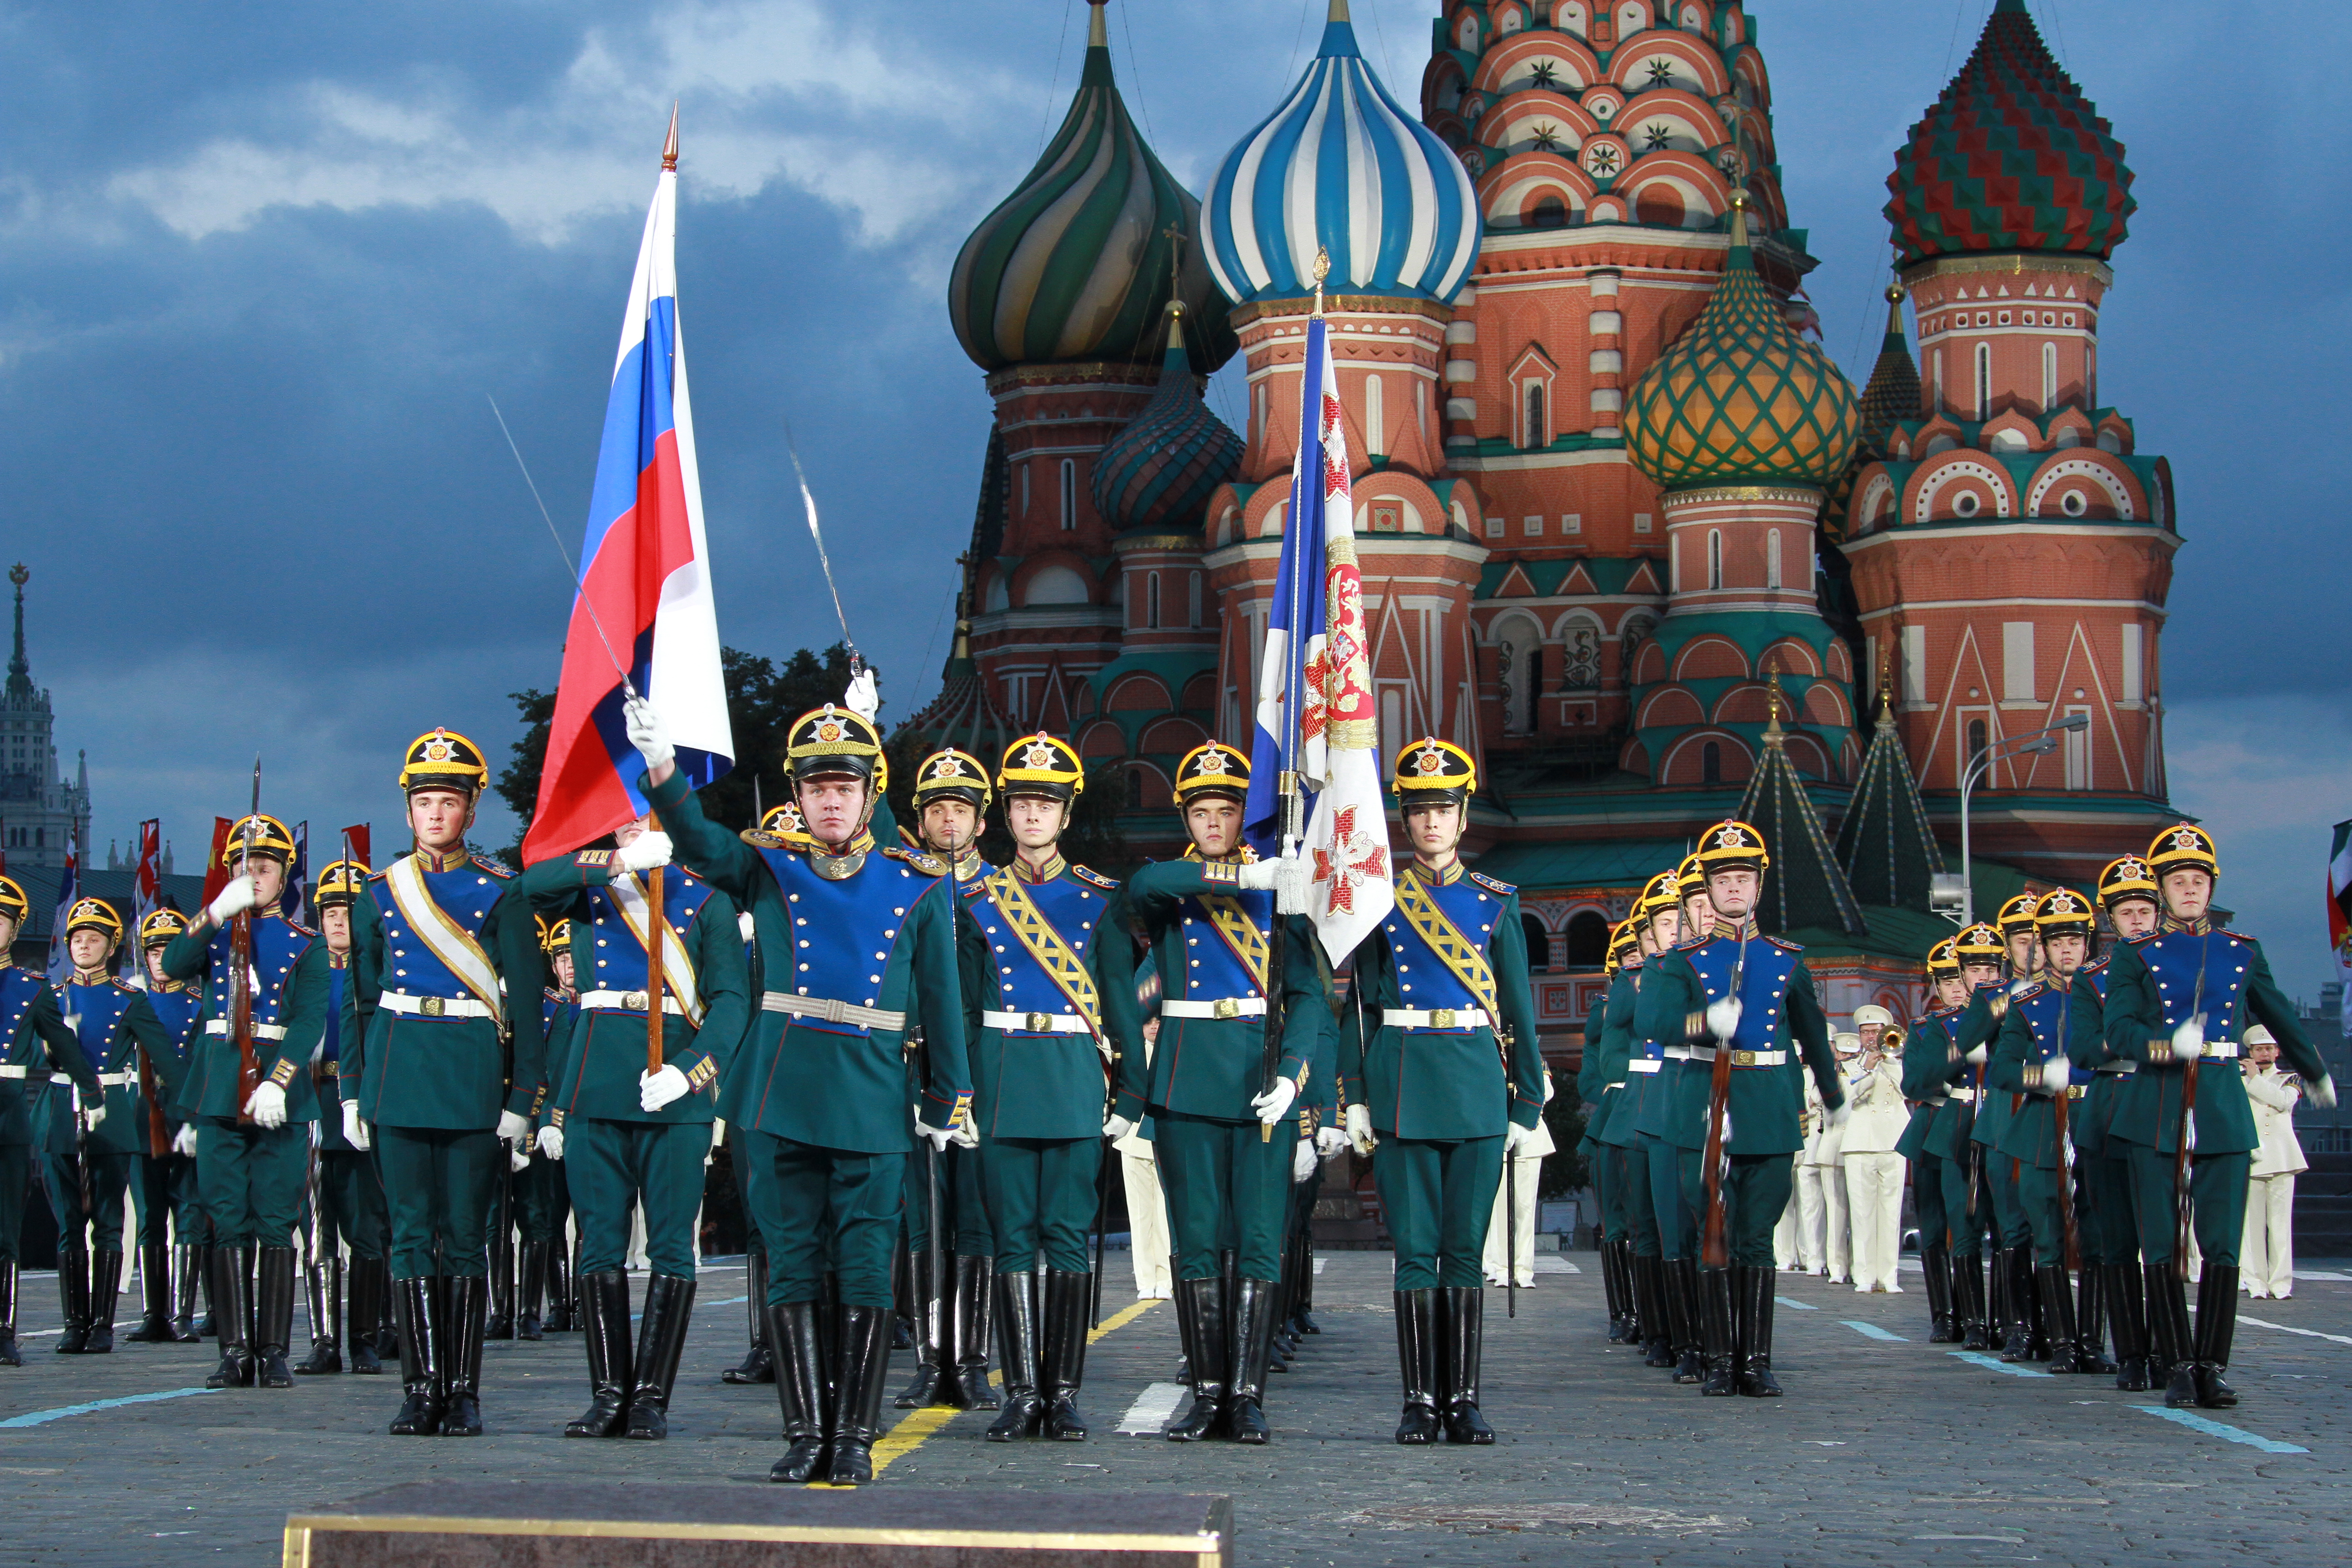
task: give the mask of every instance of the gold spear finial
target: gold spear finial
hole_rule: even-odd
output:
[[[1320,246],[1312,269],[1315,289],[1312,315],[1319,319],[1324,313],[1324,284],[1330,269],[1330,264],[1328,247]]]
[[[662,167],[667,171],[675,171],[677,165],[679,147],[678,135],[678,106],[675,100],[667,135],[662,158]]]

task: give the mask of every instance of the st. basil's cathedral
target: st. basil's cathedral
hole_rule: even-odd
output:
[[[1741,0],[1444,0],[1414,114],[1362,57],[1343,0],[1333,0],[1318,55],[1277,106],[1231,146],[1198,200],[1160,165],[1118,94],[1101,0],[1094,0],[1077,96],[1037,164],[966,240],[950,277],[950,316],[995,406],[945,688],[908,728],[989,756],[1016,731],[1051,729],[1129,789],[1123,832],[1139,854],[1181,849],[1170,784],[1179,757],[1212,736],[1245,747],[1287,500],[1315,257],[1328,253],[1326,310],[1341,390],[1383,757],[1426,733],[1468,747],[1486,779],[1465,847],[1478,869],[1521,888],[1545,1047],[1570,1048],[1600,993],[1606,928],[1709,825],[1735,814],[1765,830],[1775,859],[1764,924],[1802,942],[1833,1017],[1869,1001],[1917,1016],[1926,948],[1954,928],[1929,909],[1932,876],[1958,869],[1962,775],[1982,761],[1969,808],[1978,912],[2026,887],[2089,886],[2105,861],[2167,820],[2158,649],[2177,534],[2168,462],[2137,452],[2130,421],[2098,401],[2097,319],[2133,205],[2121,143],[2044,47],[2022,0],[1999,0],[1970,57],[1896,152],[1885,209],[1896,258],[1884,349],[1860,390],[1823,354],[1801,281],[1816,263],[1785,206],[1759,19]],[[1245,428],[1232,430],[1202,400],[1205,378],[1238,353],[1245,368]],[[2002,744],[2080,715],[2088,722],[2010,757]]]

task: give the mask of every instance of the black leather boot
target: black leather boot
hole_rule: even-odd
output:
[[[2034,1358],[2033,1324],[2035,1314],[2032,1302],[2034,1292],[2030,1251],[2024,1248],[2006,1247],[1996,1249],[1993,1265],[2000,1270],[2004,1286],[2002,1298],[2009,1316],[2007,1327],[2002,1334],[2001,1361],[2005,1363],[2022,1363]],[[2026,1260],[2021,1269],[2019,1260],[2021,1254]]]
[[[19,1263],[15,1257],[0,1258],[0,1365],[21,1367],[23,1363],[21,1347],[16,1336],[16,1313],[19,1279]]]
[[[2140,1270],[2131,1262],[2105,1265],[2107,1280],[2108,1312],[2113,1324],[2116,1363],[2116,1387],[2126,1392],[2147,1392],[2149,1387],[2148,1366],[2149,1342]]]
[[[2198,1405],[2209,1408],[2231,1408],[2240,1403],[2237,1392],[2223,1378],[2232,1348],[2241,1278],[2240,1267],[2218,1265],[2207,1259],[2200,1280],[2197,1315],[2194,1329],[2194,1383]]]
[[[61,1306],[62,1331],[54,1350],[56,1353],[80,1354],[88,1350],[90,1323],[90,1255],[84,1251],[62,1247],[58,1249],[57,1276]]]
[[[212,1249],[214,1315],[221,1358],[213,1373],[206,1380],[206,1387],[217,1389],[251,1386],[254,1374],[254,1356],[245,1331],[248,1317],[246,1308],[246,1281],[236,1248],[222,1247]]]
[[[446,1396],[446,1370],[440,1358],[444,1337],[441,1331],[442,1307],[436,1278],[421,1277],[392,1279],[393,1309],[397,1328],[404,1402],[389,1429],[394,1436],[432,1436],[439,1432]]]
[[[550,1243],[547,1266],[548,1307],[542,1324],[543,1332],[569,1332],[578,1328],[575,1278],[571,1249],[559,1221],[554,1240]],[[753,1297],[752,1315],[756,1318],[763,1316],[761,1297]]]
[[[2110,1312],[2108,1270],[2105,1264],[2085,1263],[2080,1272],[2077,1297],[2076,1336],[2076,1369],[2085,1374],[2113,1374],[2118,1368],[2105,1354],[2106,1321]]]
[[[1399,1445],[1425,1446],[1434,1443],[1441,1429],[1437,1410],[1438,1314],[1436,1289],[1392,1292],[1403,1394],[1402,1416],[1393,1436]]]
[[[1037,1276],[1034,1271],[1003,1272],[995,1276],[995,1316],[1003,1374],[1003,1408],[984,1435],[991,1441],[1010,1441],[1035,1435],[1045,1406],[1039,1389],[1040,1326]]]
[[[1951,1260],[1947,1247],[1939,1245],[1922,1247],[1921,1258],[1925,1289],[1931,1314],[1930,1343],[1955,1343],[1960,1341],[1954,1307]]]
[[[1732,1294],[1727,1269],[1700,1269],[1696,1276],[1705,1377],[1699,1392],[1706,1396],[1728,1396],[1738,1394],[1738,1380],[1735,1363]]]
[[[2006,1260],[2008,1249],[1999,1244],[1998,1240],[1989,1237],[1987,1247],[1988,1309],[1987,1321],[1988,1348],[2006,1360],[2016,1359],[2009,1355],[2015,1321],[2015,1312],[2010,1291],[2011,1279]]]
[[[1678,1384],[1701,1384],[1707,1376],[1703,1356],[1705,1331],[1700,1268],[1695,1257],[1666,1260],[1667,1306],[1673,1345],[1673,1381]],[[1727,1292],[1724,1351],[1727,1362],[1730,1352],[1728,1311]]]
[[[1041,1362],[1042,1393],[1046,1406],[1041,1420],[1042,1436],[1056,1441],[1084,1441],[1088,1435],[1087,1423],[1075,1400],[1082,1385],[1093,1282],[1091,1272],[1051,1270],[1046,1275]]]
[[[890,1269],[893,1302],[891,1350],[915,1349],[916,1340],[913,1325],[913,1253],[907,1251],[893,1251]]]
[[[2152,1341],[2168,1366],[2164,1396],[2168,1408],[2186,1408],[2198,1403],[2194,1362],[2184,1282],[2175,1277],[2171,1261],[2144,1264],[2144,1283]]]
[[[446,1279],[447,1302],[444,1325],[447,1390],[439,1434],[446,1436],[472,1436],[481,1435],[483,1424],[479,1403],[480,1379],[488,1304],[488,1281],[480,1276]]]
[[[845,1305],[840,1315],[836,1371],[834,1375],[839,1414],[830,1447],[825,1479],[835,1486],[859,1486],[874,1480],[871,1448],[882,1431],[881,1412],[887,1375],[894,1312],[881,1308]]]
[[[1314,1299],[1315,1260],[1311,1226],[1314,1205],[1311,1195],[1305,1205],[1305,1217],[1295,1241],[1298,1260],[1293,1300],[1287,1321],[1296,1336],[1318,1336],[1322,1331],[1312,1313]]]
[[[1956,1302],[1964,1350],[1985,1353],[1991,1350],[1984,1258],[1981,1251],[1953,1261]]]
[[[940,1342],[945,1331],[945,1299],[950,1292],[942,1289],[945,1255],[919,1249],[908,1255],[917,1363],[912,1379],[893,1403],[900,1409],[923,1408],[940,1402],[942,1350]]]
[[[353,1255],[350,1264],[344,1322],[350,1372],[361,1375],[381,1375],[383,1370],[375,1343],[374,1327],[383,1311],[388,1276],[384,1258]]]
[[[598,1438],[620,1436],[627,1422],[630,1394],[634,1384],[628,1281],[625,1271],[615,1270],[580,1276],[584,1342],[593,1399],[589,1408],[562,1429],[564,1437]]]
[[[309,1355],[292,1370],[299,1375],[337,1374],[344,1371],[341,1348],[343,1321],[342,1303],[343,1267],[339,1254],[305,1269],[310,1293],[311,1343]]]
[[[1614,1241],[1624,1325],[1621,1342],[1633,1345],[1642,1344],[1648,1331],[1643,1311],[1645,1304],[1636,1282],[1631,1237],[1620,1237]]]
[[[1234,1442],[1261,1446],[1270,1440],[1271,1432],[1263,1409],[1266,1371],[1276,1319],[1280,1312],[1280,1289],[1269,1282],[1244,1277],[1238,1279],[1234,1315],[1222,1358],[1231,1368],[1230,1395],[1225,1404],[1226,1435]],[[1200,1389],[1195,1387],[1195,1405],[1200,1404]]]
[[[994,1299],[992,1258],[985,1255],[971,1257],[957,1255],[952,1259],[954,1298],[953,1319],[955,1326],[953,1378],[948,1402],[963,1409],[999,1409],[1000,1400],[988,1377],[988,1363]]]
[[[170,1268],[170,1248],[164,1244],[149,1244],[139,1247],[139,1271],[142,1282],[142,1311],[141,1323],[122,1335],[126,1342],[152,1343],[170,1342],[173,1338],[171,1321],[172,1302]]]
[[[520,1271],[516,1334],[518,1341],[541,1342],[544,1338],[542,1304],[547,1291],[550,1245],[542,1241],[525,1241],[522,1246]]]
[[[295,1252],[291,1247],[266,1247],[258,1249],[256,1304],[257,1336],[254,1348],[257,1384],[260,1387],[280,1389],[294,1387],[293,1376],[288,1363],[296,1288]]]
[[[1663,1258],[1636,1256],[1632,1258],[1641,1342],[1645,1350],[1644,1365],[1666,1371],[1675,1365],[1670,1311],[1667,1305],[1667,1283]]]
[[[775,1361],[770,1341],[768,1300],[768,1259],[766,1252],[755,1250],[747,1256],[746,1280],[750,1344],[743,1362],[721,1373],[722,1381],[730,1384],[771,1384],[776,1381]]]
[[[1223,1308],[1222,1279],[1211,1278],[1176,1280],[1173,1292],[1181,1343],[1193,1400],[1185,1415],[1165,1430],[1170,1441],[1193,1443],[1219,1433],[1228,1387],[1228,1359],[1233,1348]]]
[[[187,1343],[199,1342],[203,1336],[197,1330],[196,1306],[205,1270],[205,1248],[193,1245],[174,1245],[171,1249],[174,1292],[171,1338],[173,1342]]]
[[[1444,1358],[1442,1418],[1448,1443],[1489,1446],[1496,1435],[1479,1410],[1483,1347],[1484,1286],[1444,1289],[1440,1304],[1444,1318],[1441,1354]]]
[[[1619,1275],[1615,1240],[1603,1236],[1597,1247],[1608,1321],[1605,1338],[1612,1343],[1625,1343],[1629,1314]]]
[[[199,1257],[196,1273],[203,1298],[203,1313],[193,1328],[198,1339],[216,1339],[217,1330],[213,1297],[216,1280],[214,1259],[218,1247],[207,1241],[197,1247]]]
[[[502,1227],[494,1226],[488,1247],[488,1309],[484,1337],[508,1342],[514,1339],[515,1269],[514,1243],[511,1232],[497,1234]]]
[[[667,1409],[674,1385],[697,1291],[696,1280],[656,1274],[648,1279],[635,1358],[635,1381],[629,1402],[625,1436],[640,1440],[662,1440],[667,1436]]]
[[[2074,1374],[2081,1372],[2073,1289],[2063,1265],[2037,1266],[2035,1273],[2037,1289],[2049,1342],[2049,1359],[2046,1370],[2053,1374]]]
[[[89,1316],[89,1326],[83,1353],[110,1353],[113,1348],[115,1326],[125,1256],[119,1250],[99,1250],[91,1253]]]
[[[803,1484],[817,1479],[825,1462],[828,1445],[827,1374],[822,1362],[817,1322],[817,1302],[806,1300],[770,1306],[766,1310],[768,1342],[773,1354],[773,1373],[788,1449],[769,1472],[771,1482]]]
[[[1739,1297],[1740,1357],[1738,1383],[1740,1394],[1752,1397],[1780,1397],[1784,1392],[1771,1370],[1777,1270],[1769,1267],[1743,1266],[1734,1269]]]
[[[2020,1317],[2027,1331],[2027,1360],[2046,1363],[2053,1359],[2053,1338],[2056,1330],[2049,1321],[2036,1276],[2032,1246],[2029,1243],[2014,1247],[2012,1268],[2015,1272],[2015,1298],[2021,1301]]]

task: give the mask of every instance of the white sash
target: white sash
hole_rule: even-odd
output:
[[[699,1028],[706,1010],[699,997],[693,964],[679,937],[665,918],[660,922],[663,939],[663,977],[665,992],[677,997],[689,1024]],[[646,894],[637,874],[619,871],[608,883],[606,889],[637,942],[650,952],[646,935],[652,912]]]
[[[502,990],[499,976],[474,934],[458,925],[434,900],[417,860],[414,855],[396,860],[385,874],[385,881],[401,912],[417,939],[489,1009],[491,1017],[503,1026]]]

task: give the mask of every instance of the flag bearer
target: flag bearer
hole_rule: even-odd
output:
[[[319,1121],[316,1231],[323,1263],[314,1259],[310,1286],[314,1322],[312,1354],[294,1370],[300,1374],[331,1374],[343,1371],[346,1346],[352,1373],[377,1375],[383,1371],[374,1337],[386,1303],[388,1220],[383,1186],[373,1152],[355,1146],[345,1134],[340,1108],[343,1002],[349,987],[352,907],[364,894],[369,868],[352,859],[338,859],[322,868],[317,880],[317,917],[329,956],[329,999],[324,1037],[310,1070],[322,1102],[335,1109]],[[350,1251],[347,1300],[342,1294],[344,1247]]]
[[[1113,879],[1066,860],[1057,848],[1085,783],[1081,761],[1068,743],[1041,732],[1009,746],[995,778],[1015,853],[1012,863],[965,889],[960,943],[982,1175],[995,1246],[998,1336],[1003,1358],[1003,1409],[986,1434],[994,1442],[1035,1436],[1076,1442],[1088,1433],[1075,1400],[1081,1384],[1093,1289],[1087,1243],[1104,1176],[1107,1079],[1121,1052],[1142,1053],[1134,1002],[1135,956]]]
[[[207,1386],[293,1386],[286,1359],[294,1299],[293,1231],[299,1220],[317,1100],[307,1067],[322,1038],[329,986],[328,950],[314,931],[278,913],[295,846],[283,823],[266,816],[240,819],[230,830],[223,857],[231,876],[200,920],[171,941],[163,965],[173,979],[203,983],[204,1023],[177,1095],[195,1123],[199,1188],[213,1227],[214,1318],[223,1356]],[[235,1035],[234,922],[242,914],[249,919],[251,1053],[259,1084],[248,1093],[240,1090],[242,1047]],[[249,1292],[254,1342],[245,1342]]]
[[[808,847],[755,846],[709,822],[681,777],[658,713],[641,700],[627,706],[628,734],[646,763],[646,795],[688,864],[754,917],[762,969],[761,1013],[731,1067],[742,1088],[730,1094],[730,1135],[761,1175],[743,1184],[769,1255],[769,1329],[788,1450],[770,1472],[775,1482],[870,1481],[892,1329],[891,1261],[899,1233],[907,1155],[917,1134],[939,1145],[966,1138],[969,1097],[950,891],[934,864],[902,848],[877,849],[867,826],[879,798],[881,741],[870,720],[870,684],[859,682],[859,711],[828,705],[798,717],[787,731],[787,769],[810,838]],[[924,1031],[931,1083],[919,1116],[909,1117],[902,1043],[911,1022]],[[816,1331],[826,1268],[836,1275],[840,1310],[828,1368]]]
[[[1799,945],[1759,933],[1753,915],[1770,859],[1759,834],[1747,824],[1728,820],[1706,831],[1698,852],[1714,923],[1712,932],[1662,953],[1646,974],[1635,1028],[1686,1058],[1686,1069],[1673,1084],[1675,1111],[1664,1141],[1675,1147],[1683,1196],[1700,1226],[1699,1312],[1706,1370],[1702,1394],[1777,1396],[1782,1392],[1771,1369],[1776,1268],[1770,1237],[1792,1188],[1794,1156],[1802,1145],[1803,1071],[1809,1071],[1832,1126],[1843,1124],[1847,1108],[1825,1021]],[[1718,1188],[1728,1268],[1709,1268],[1703,1255],[1708,1205],[1704,1161],[1710,1126],[1713,1070],[1723,1051],[1731,1052]]]
[[[138,1342],[196,1342],[194,1314],[199,1279],[205,1272],[207,1249],[200,1242],[207,1228],[199,1196],[193,1154],[194,1131],[174,1109],[174,1090],[182,1083],[203,1000],[198,990],[164,975],[161,959],[171,940],[188,926],[185,916],[173,909],[158,909],[141,921],[138,934],[147,984],[132,1012],[142,1006],[155,1020],[153,1035],[138,1035],[143,1047],[151,1037],[156,1042],[141,1065],[140,1092],[163,1110],[164,1145],[142,1160],[137,1195],[140,1217],[141,1272],[145,1289],[145,1321],[124,1338]]]
[[[2336,1089],[2293,1005],[2278,991],[2258,942],[2219,927],[2210,914],[2219,856],[2209,833],[2185,822],[2157,836],[2147,857],[2162,897],[2164,919],[2157,933],[2123,943],[2110,963],[2104,1020],[2107,1048],[2139,1066],[2128,1078],[2109,1133],[2129,1145],[2133,1200],[2151,1327],[2170,1367],[2165,1404],[2227,1409],[2239,1398],[2224,1377],[2231,1352],[2239,1291],[2239,1258],[2251,1154],[2259,1142],[2238,1062],[2244,1026],[2256,1021],[2270,1030],[2284,1060],[2305,1078],[2315,1107],[2332,1109]],[[2176,1252],[2177,1159],[2184,1137],[2189,1140],[2189,1216],[2203,1257],[2193,1341]]]
[[[551,1059],[549,1104],[563,1120],[539,1136],[543,1152],[561,1155],[583,1236],[579,1267],[593,1405],[564,1428],[565,1436],[661,1439],[696,1292],[693,1226],[700,1207],[719,1079],[751,1023],[748,980],[734,903],[725,894],[679,866],[664,874],[657,918],[646,871],[670,862],[672,840],[639,817],[615,830],[614,849],[583,849],[529,867],[520,885],[541,911],[567,916],[578,1006],[561,1056]],[[649,1271],[633,1355],[626,1258],[633,1213],[643,1206]],[[656,939],[662,946],[662,1066],[648,1068],[651,952]]]
[[[65,1026],[56,994],[38,972],[15,967],[8,955],[28,909],[25,894],[16,881],[0,875],[0,1364],[22,1367],[22,1353],[16,1333],[20,1240],[36,1140],[31,1102],[46,1092],[52,1068],[68,1076],[96,1111],[100,1126],[104,1121],[102,1090],[75,1033]]]
[[[1276,863],[1259,861],[1242,840],[1250,765],[1234,749],[1213,742],[1190,752],[1179,764],[1174,794],[1191,844],[1182,858],[1144,866],[1128,886],[1129,903],[1151,948],[1160,980],[1160,1032],[1149,1063],[1139,1046],[1125,1053],[1107,1135],[1123,1139],[1148,1113],[1176,1253],[1175,1302],[1193,1404],[1166,1434],[1174,1442],[1224,1436],[1244,1443],[1265,1443],[1265,1384],[1280,1301],[1287,1215],[1300,1142],[1290,1108],[1307,1088],[1329,1008],[1329,984],[1315,928],[1303,917],[1286,916],[1282,975],[1269,976]],[[1271,1091],[1264,1084],[1269,983],[1284,988],[1278,1075]],[[1236,1252],[1236,1287],[1226,1300],[1221,1251]]]
[[[2115,1119],[2139,1063],[2109,1051],[2105,1042],[2105,1008],[2113,953],[2085,964],[2074,979],[2070,1050],[2074,1065],[2091,1076],[2074,1127],[2091,1236],[2102,1266],[2104,1300],[2115,1331],[2116,1386],[2126,1392],[2146,1392],[2151,1384],[2149,1322],[2134,1219],[2129,1142],[2112,1134]],[[2155,932],[2159,920],[2158,889],[2147,858],[2135,854],[2112,861],[2101,873],[2096,894],[2118,939],[2126,943]],[[2086,1330],[2093,1314],[2084,1312]]]
[[[507,1142],[529,1136],[529,1114],[542,1090],[541,963],[535,925],[507,867],[475,855],[465,841],[488,775],[481,752],[467,737],[438,728],[412,742],[400,773],[415,848],[368,880],[367,896],[353,903],[352,969],[341,1022],[340,1079],[346,1136],[359,1149],[374,1148],[387,1201],[392,1287],[401,1349],[404,1402],[390,1428],[393,1435],[470,1436],[481,1434],[480,1376],[488,1309],[487,1233],[493,1182],[506,1179]]]
[[[90,1127],[80,1124],[93,1105],[77,1102],[69,1085],[54,1080],[43,1109],[49,1120],[45,1173],[58,1236],[58,1277],[65,1328],[55,1349],[61,1353],[106,1353],[111,1351],[124,1258],[123,1237],[126,1195],[141,1184],[151,1137],[146,1100],[140,1091],[136,1043],[121,1023],[140,993],[113,978],[113,956],[123,934],[120,917],[101,900],[82,897],[68,908],[64,935],[71,973],[56,990],[63,1019],[97,1070],[104,1106]]]
[[[1543,1109],[1542,1072],[1516,889],[1465,868],[1457,853],[1478,775],[1467,752],[1430,737],[1406,749],[1392,776],[1413,860],[1395,876],[1395,908],[1354,954],[1365,1006],[1343,1018],[1339,1057],[1348,1131],[1359,1154],[1376,1154],[1374,1174],[1397,1253],[1393,1292],[1405,1407],[1394,1437],[1401,1444],[1493,1443],[1495,1434],[1478,1407],[1483,1335],[1483,1246],[1504,1161],[1531,1138]]]
[[[1929,1147],[1936,1122],[1949,1100],[1952,1056],[1949,1025],[1964,1012],[1967,996],[1954,937],[1936,943],[1926,958],[1931,994],[1930,1005],[1912,1030],[1902,1060],[1902,1094],[1913,1106],[1908,1124],[1895,1148],[1909,1162],[1922,1267],[1931,1321],[1930,1343],[1958,1343],[1962,1336],[1958,1299],[1956,1295],[1950,1219],[1946,1199],[1948,1159]]]

